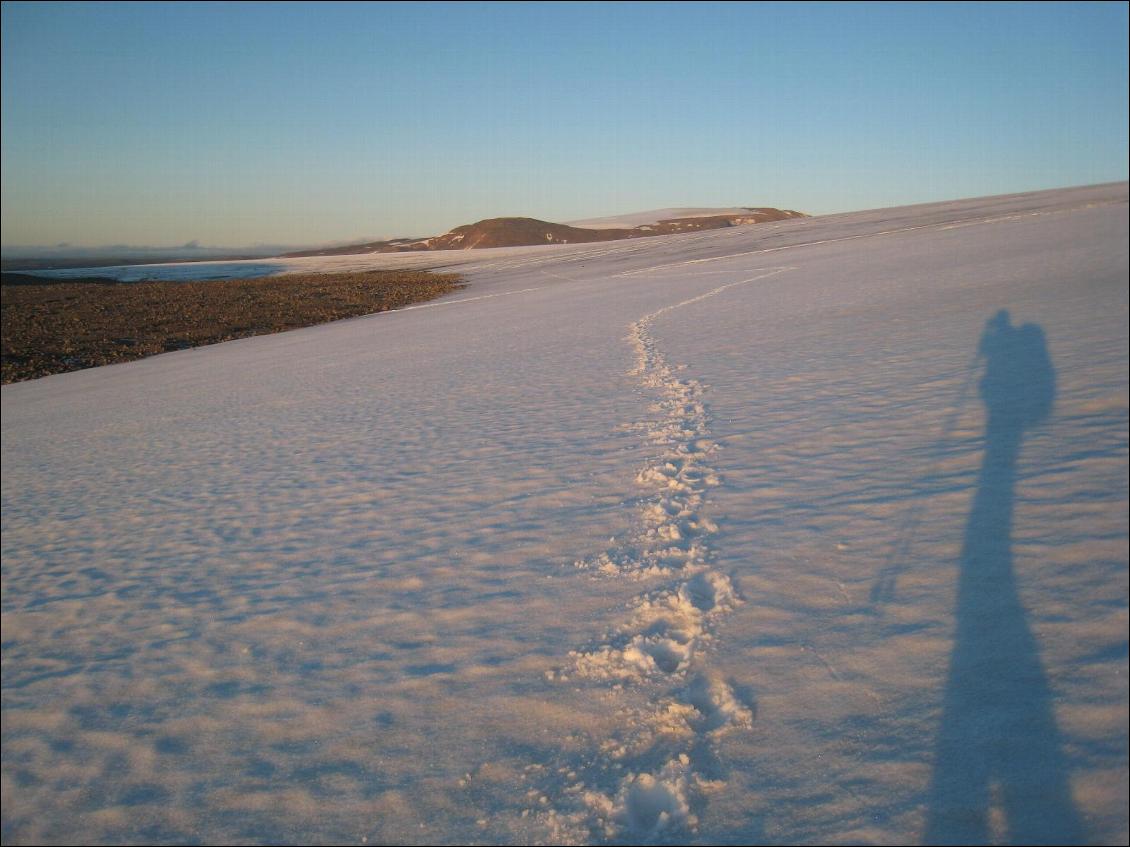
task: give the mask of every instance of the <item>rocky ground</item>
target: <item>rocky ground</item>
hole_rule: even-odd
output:
[[[440,296],[462,286],[457,275],[415,271],[372,271],[334,274],[301,274],[238,280],[121,283],[105,278],[58,280],[9,272],[2,275],[2,380],[4,384],[64,372],[137,359],[159,353],[297,328],[401,307]]]

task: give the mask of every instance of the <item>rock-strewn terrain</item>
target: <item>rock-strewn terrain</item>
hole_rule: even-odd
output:
[[[396,308],[439,296],[460,287],[458,275],[414,271],[371,271],[333,274],[297,274],[255,279],[124,283],[97,277],[61,281],[21,274],[3,274],[2,337],[2,380],[6,383],[141,358],[163,352],[286,330]]]

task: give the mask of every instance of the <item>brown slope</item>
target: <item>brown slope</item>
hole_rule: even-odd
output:
[[[552,244],[583,243],[616,240],[633,237],[634,229],[591,230],[522,217],[508,217],[483,220],[473,224],[458,227],[443,235],[428,239],[430,249],[467,249]]]

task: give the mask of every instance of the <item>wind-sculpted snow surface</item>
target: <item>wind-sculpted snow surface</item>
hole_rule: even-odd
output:
[[[1125,843],[1127,836],[1127,188],[1122,184],[892,209],[595,245],[284,260],[287,271],[428,265],[458,268],[470,287],[419,307],[6,386],[2,390],[2,842],[83,843]]]

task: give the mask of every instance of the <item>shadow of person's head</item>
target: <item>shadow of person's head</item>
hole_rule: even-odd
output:
[[[1055,375],[1043,330],[1034,324],[1013,325],[1008,310],[1002,308],[988,320],[980,342],[979,353],[985,361],[985,372],[980,384],[981,395],[989,413],[990,428],[1005,428],[1019,433],[1047,419],[1052,411],[1055,395]]]

